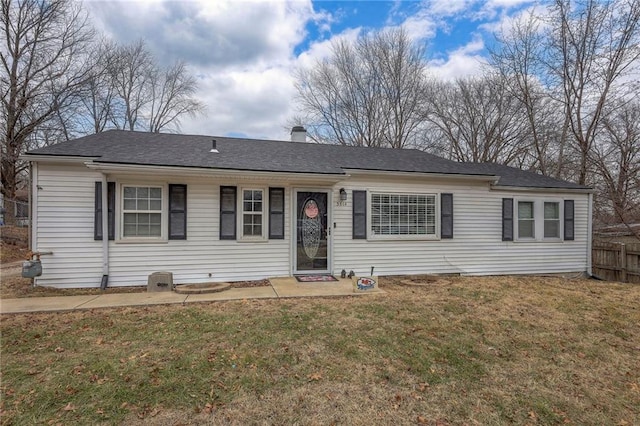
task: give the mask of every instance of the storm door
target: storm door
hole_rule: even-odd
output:
[[[300,191],[296,193],[297,198],[296,209],[295,272],[328,272],[328,236],[327,232],[328,216],[328,192],[318,192]]]

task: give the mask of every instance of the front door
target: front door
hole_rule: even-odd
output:
[[[294,272],[329,272],[328,255],[329,251],[328,244],[328,192],[297,191],[296,213],[296,228],[295,257],[296,267]]]

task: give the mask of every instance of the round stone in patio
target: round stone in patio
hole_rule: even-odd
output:
[[[232,284],[226,283],[197,283],[193,284],[188,284],[176,285],[174,291],[179,294],[201,294],[221,292],[230,288]]]

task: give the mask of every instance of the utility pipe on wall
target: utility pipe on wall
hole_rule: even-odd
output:
[[[102,198],[101,203],[102,207],[101,211],[102,217],[102,236],[103,258],[103,274],[101,282],[101,287],[104,291],[108,285],[109,265],[109,220],[108,197],[108,185],[107,174],[102,173],[102,187],[101,196]]]

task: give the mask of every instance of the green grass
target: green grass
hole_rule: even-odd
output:
[[[2,316],[2,387],[1,416],[3,424],[174,424],[178,423],[373,424],[438,424],[636,424],[640,423],[640,373],[637,367],[640,356],[640,287],[544,278],[449,278],[420,288],[400,286],[392,279],[381,284],[388,294],[372,297],[229,302],[197,305],[109,309],[52,314]]]

